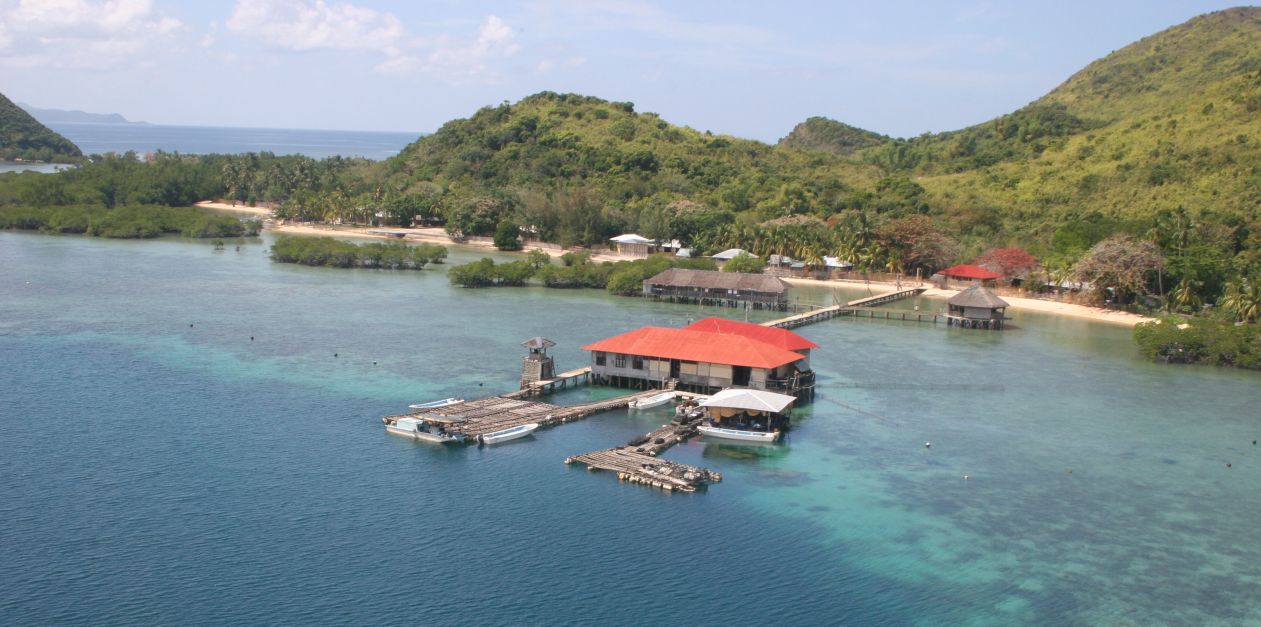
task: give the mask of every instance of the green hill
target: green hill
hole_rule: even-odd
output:
[[[81,150],[67,139],[44,126],[2,94],[0,94],[0,160],[22,159],[30,161],[61,162],[75,161],[83,157]]]
[[[851,155],[860,149],[883,144],[890,140],[887,136],[855,127],[825,117],[812,117],[797,125],[787,136],[779,140],[777,146],[799,150],[826,152],[841,155]]]
[[[1055,233],[1076,217],[1136,230],[1179,205],[1222,234],[1213,244],[1238,250],[1249,235],[1261,231],[1261,27],[1261,8],[1238,8],[1204,15],[1146,38],[1094,62],[1047,95],[1016,112],[968,129],[902,141],[864,150],[861,158],[888,171],[912,174],[927,191],[930,207],[945,213],[997,212],[1004,225],[997,230],[1025,243],[1052,247]]]
[[[385,164],[389,191],[415,198],[446,219],[455,232],[489,234],[501,218],[510,217],[545,237],[565,243],[595,243],[624,230],[639,230],[649,237],[682,236],[742,217],[753,222],[800,213],[829,214],[860,202],[879,178],[876,167],[827,155],[782,150],[768,144],[672,125],[653,113],[636,113],[633,104],[570,94],[543,92],[514,103],[484,108],[470,118],[449,122],[433,134],[421,138]]]

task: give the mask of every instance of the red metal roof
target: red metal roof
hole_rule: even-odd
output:
[[[684,327],[684,329],[731,335],[738,335],[792,351],[818,348],[818,345],[791,331],[774,327],[769,327],[757,324],[714,317],[708,317]]]
[[[642,328],[583,346],[584,350],[599,351],[665,359],[670,359],[762,368],[773,368],[800,360],[801,355],[764,342],[739,335],[714,333],[694,330],[654,327]]]
[[[1001,278],[1003,275],[991,271],[976,265],[964,264],[960,264],[940,271],[940,274],[949,277],[961,278],[979,280],[988,280]]]

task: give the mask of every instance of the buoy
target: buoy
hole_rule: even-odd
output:
[[[1231,468],[1232,466],[1232,464],[1231,463],[1227,463],[1226,466],[1227,468]]]
[[[336,358],[338,357],[338,353],[334,353],[334,357]]]
[[[190,328],[194,327],[194,325],[195,324],[191,323],[189,325]]]
[[[251,341],[254,341],[256,337],[252,336],[250,338]]]
[[[926,442],[924,446],[926,447],[924,448],[931,448],[931,442]]]
[[[964,475],[963,478],[965,480],[970,480],[970,476],[968,475]]]

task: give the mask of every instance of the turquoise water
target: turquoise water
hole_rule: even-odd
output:
[[[1260,388],[1256,373],[1154,365],[1138,359],[1125,328],[1016,312],[1015,329],[993,334],[914,323],[837,319],[800,330],[823,347],[813,356],[821,391],[781,446],[747,447],[692,441],[666,456],[722,471],[725,481],[695,495],[666,494],[562,464],[564,457],[621,443],[668,419],[667,412],[611,412],[493,448],[429,446],[385,435],[378,419],[410,402],[515,388],[522,339],[551,337],[562,370],[585,363],[581,344],[644,324],[675,325],[720,311],[542,288],[462,290],[449,287],[441,268],[419,272],[344,271],[271,264],[261,240],[216,252],[208,244],[178,240],[132,242],[0,232],[0,564],[0,623],[380,623],[971,624],[1240,624],[1261,622],[1260,450]],[[560,400],[571,403],[610,392],[581,387]],[[802,302],[828,302],[830,291],[798,290]],[[481,255],[456,249],[452,263]]]

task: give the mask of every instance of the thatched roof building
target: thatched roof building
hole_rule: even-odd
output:
[[[975,285],[951,297],[948,301],[948,324],[956,324],[970,328],[987,328],[1001,329],[1005,315],[1005,309],[1010,305],[989,289],[980,285]]]
[[[747,302],[756,308],[786,309],[788,284],[777,277],[770,275],[671,268],[643,281],[643,292],[645,296],[683,302],[699,302],[703,304],[734,306]]]

